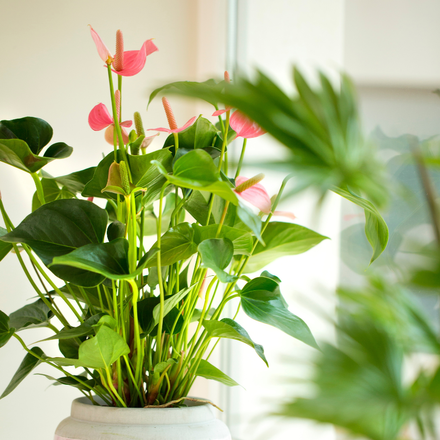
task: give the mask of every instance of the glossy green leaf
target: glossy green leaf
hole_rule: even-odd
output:
[[[41,180],[45,201],[47,203],[57,200],[62,199],[70,199],[74,197],[74,194],[64,188],[59,188],[59,187],[55,180],[43,178]],[[35,192],[33,196],[32,203],[32,211],[34,211],[40,207],[41,205],[37,192]]]
[[[70,199],[72,200],[58,200],[44,205],[28,216],[12,232],[0,237],[0,240],[11,243],[25,243],[30,246],[46,265],[51,264],[54,257],[61,256],[90,243],[102,243],[104,237],[108,219],[107,212],[92,203],[82,200]],[[63,266],[52,265],[51,269],[55,275],[63,279],[78,278],[82,276],[82,285],[95,285],[95,275],[84,271]]]
[[[268,363],[264,354],[264,350],[262,346],[254,343],[250,338],[248,334],[245,329],[236,322],[229,318],[225,318],[219,321],[213,320],[204,320],[203,325],[208,332],[208,336],[214,338],[214,337],[231,339],[239,341],[244,343],[254,348],[258,355],[266,364],[268,367]]]
[[[178,261],[186,260],[196,252],[197,252],[197,246],[194,240],[194,231],[191,225],[187,223],[182,223],[168,230],[161,238],[161,266],[167,266],[173,264]],[[157,247],[157,243],[155,243],[153,247]]]
[[[31,304],[26,305],[18,310],[10,314],[10,326],[15,328],[17,331],[26,328],[47,327],[53,314],[47,306],[42,299],[38,299],[37,301]]]
[[[233,387],[234,386],[239,386],[239,384],[227,375],[204,359],[201,359],[198,367],[196,372],[196,376],[200,376],[211,380],[215,380],[225,385]]]
[[[38,171],[47,164],[55,159],[68,157],[72,153],[73,149],[66,145],[63,149],[63,156],[40,156],[34,155],[28,146],[24,141],[17,139],[0,139],[0,162],[3,162],[29,173],[33,173]]]
[[[217,238],[218,225],[200,226],[194,223],[193,228],[195,232],[194,241],[198,244],[207,239],[222,238],[229,239],[233,245],[233,255],[250,255],[253,246],[253,242],[251,233],[241,229],[234,228],[229,226],[223,225],[218,237]]]
[[[191,288],[186,288],[188,289],[183,289],[179,292],[169,297],[164,301],[163,314],[164,317],[190,292]],[[158,324],[160,319],[160,303],[154,307],[152,315],[154,320],[154,325]]]
[[[6,242],[0,241],[0,261],[4,259],[7,254],[12,250],[13,247],[12,244]],[[7,230],[1,227],[0,228],[0,237],[6,234],[7,234]]]
[[[154,248],[141,259],[136,270],[131,273],[129,272],[128,257],[128,241],[123,238],[118,238],[110,242],[85,245],[65,255],[53,258],[53,263],[49,267],[62,265],[84,270],[90,272],[85,282],[84,280],[74,272],[70,275],[65,269],[65,279],[79,286],[87,286],[100,284],[106,278],[114,280],[122,280],[133,279],[141,273],[145,267],[156,264],[156,260],[155,255],[158,250]]]
[[[234,253],[234,248],[231,240],[224,238],[217,239],[208,239],[201,242],[198,247],[202,262],[202,266],[213,270],[221,282],[226,283],[230,283],[236,281],[238,278],[225,272],[225,270],[231,261]]]
[[[217,137],[218,129],[207,119],[199,117],[193,125],[179,134],[179,150],[183,149],[185,150],[204,149],[212,146],[216,137]],[[164,143],[164,148],[174,146],[174,136],[172,133]]]
[[[178,159],[175,163],[173,169],[173,175],[169,174],[163,165],[156,161],[153,162],[158,168],[162,175],[171,183],[180,187],[210,192],[218,195],[236,205],[238,204],[238,199],[236,195],[233,191],[231,185],[222,180],[212,159],[207,152],[200,150],[193,150]]]
[[[80,345],[78,359],[54,358],[47,358],[59,365],[92,368],[97,369],[104,368],[108,368],[122,356],[130,353],[130,349],[124,340],[120,335],[103,324],[99,329],[95,336],[87,340]]]
[[[206,225],[208,221],[209,206],[211,197],[214,197],[211,193],[203,191],[198,191],[194,190],[188,198],[184,205],[185,208],[196,221],[203,225]],[[215,224],[220,222],[224,207],[225,201],[219,197],[215,197],[213,202],[212,210],[210,215],[209,224]],[[230,210],[233,205],[230,205],[229,211]]]
[[[263,246],[264,244],[264,240],[261,235],[262,226],[260,217],[253,213],[248,207],[241,203],[237,207],[236,211],[237,215],[244,225],[252,231]]]
[[[280,307],[279,303],[273,304],[273,301],[269,297],[262,299],[253,299],[251,295],[241,296],[241,303],[243,310],[249,317],[263,323],[271,325],[281,330],[291,336],[315,348],[318,348],[315,340],[307,324],[300,318],[292,313],[286,308]]]
[[[365,218],[366,222],[365,227],[365,234],[373,250],[373,254],[370,261],[370,264],[374,262],[381,254],[385,249],[388,243],[389,233],[388,227],[386,223],[375,206],[367,200],[349,191],[339,188],[337,188],[332,190],[341,196],[363,208],[365,213]]]
[[[42,170],[42,174],[45,179],[49,179],[55,181],[63,187],[68,191],[75,194],[83,192],[85,186],[93,177],[96,167],[92,167],[82,170],[66,175],[57,177],[53,177],[49,174]]]
[[[13,335],[15,330],[14,328],[10,328],[9,319],[8,315],[5,314],[5,313],[0,310],[0,348],[4,346],[9,340]]]
[[[27,353],[21,364],[3,393],[0,397],[0,400],[8,395],[29,375],[31,371],[41,363],[41,361],[31,353]],[[39,357],[43,357],[44,355],[43,351],[38,347],[33,347],[30,351]]]
[[[95,336],[81,344],[79,351],[79,359],[86,367],[95,368],[107,368],[122,356],[130,353],[130,349],[124,340],[121,335],[106,326],[101,326]]]
[[[58,386],[56,385],[64,385],[71,386],[80,390],[90,392],[90,387],[94,387],[99,383],[94,379],[89,379],[85,376],[78,375],[66,376],[58,378],[55,378],[49,375],[43,374],[36,374],[42,376],[43,376],[50,380],[56,382],[52,385]]]
[[[275,307],[287,308],[288,306],[281,294],[279,286],[279,280],[277,280],[264,276],[264,271],[262,276],[255,278],[247,283],[240,292],[240,296],[244,298],[264,301]]]
[[[165,206],[162,213],[161,231],[163,232],[168,230],[170,226],[171,218],[174,212],[176,205],[176,195],[173,191],[167,195],[165,202]],[[152,210],[145,210],[144,215],[144,236],[157,235],[157,217]],[[182,209],[179,214],[179,218],[177,219],[177,223],[182,223],[185,219],[185,211],[186,210]],[[181,198],[177,196],[177,203],[181,202]]]
[[[156,167],[151,164],[152,160],[158,161],[167,171],[171,171],[172,154],[166,149],[142,155],[127,155],[129,165],[132,177],[132,184],[136,187],[148,188],[143,197],[143,204],[148,205],[158,198],[163,185],[166,180],[159,172]],[[105,157],[98,165],[95,170],[93,177],[85,186],[81,196],[88,197],[93,197],[111,199],[116,199],[116,194],[109,192],[101,192],[107,186],[109,170],[111,165],[114,161],[114,153],[112,152]],[[121,159],[120,152],[118,152],[118,160]]]
[[[263,268],[268,264],[280,257],[300,254],[307,251],[327,238],[307,228],[296,224],[277,222],[270,222],[263,234],[263,239],[266,245],[258,244],[252,256],[249,260],[245,268],[245,272],[250,273],[255,272]]]
[[[29,147],[33,154],[38,155],[43,148],[49,143],[52,137],[53,133],[52,127],[45,121],[39,118],[31,117],[25,117],[20,119],[8,120],[4,120],[0,121],[0,139],[19,139],[25,142]]]
[[[62,340],[82,337],[83,336],[88,336],[94,334],[94,325],[98,323],[103,316],[108,316],[103,313],[99,313],[92,316],[83,322],[80,326],[71,328],[64,328],[58,333],[48,338],[44,339],[44,341],[51,340]]]

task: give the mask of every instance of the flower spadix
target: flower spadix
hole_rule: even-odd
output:
[[[140,50],[124,51],[123,35],[119,29],[117,32],[116,55],[112,55],[109,50],[95,30],[90,26],[91,34],[97,48],[99,56],[108,65],[112,65],[114,72],[122,76],[133,76],[140,72],[145,65],[147,56],[158,50],[158,49],[152,41],[152,39],[146,40],[143,44]]]
[[[166,97],[162,97],[162,102],[164,107],[168,122],[170,128],[158,127],[160,128],[149,129],[149,131],[157,131],[171,133],[178,133],[184,130],[194,123],[196,118],[195,116],[188,120],[186,124],[181,127],[178,127],[171,107],[169,102]]]
[[[221,109],[216,111],[211,115],[213,116],[220,116],[228,111],[229,111],[234,107],[229,106],[225,106],[225,109]],[[224,74],[224,79],[226,83],[230,83],[230,77],[228,71],[225,71]]]

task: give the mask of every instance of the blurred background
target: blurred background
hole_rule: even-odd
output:
[[[439,26],[440,2],[436,0],[252,0],[132,0],[56,1],[0,0],[2,15],[0,55],[0,120],[34,115],[48,121],[54,129],[54,142],[63,141],[75,148],[71,159],[47,165],[46,171],[54,175],[63,175],[97,163],[109,150],[101,132],[92,132],[87,123],[88,112],[99,102],[109,103],[106,74],[90,35],[88,24],[92,25],[112,51],[117,28],[124,32],[126,49],[138,49],[146,39],[153,38],[160,51],[148,57],[146,68],[138,75],[124,81],[123,119],[130,119],[134,111],[141,112],[146,128],[165,126],[165,116],[158,99],[146,110],[149,94],[158,86],[177,80],[203,81],[209,78],[222,78],[225,69],[233,75],[239,72],[252,76],[256,68],[263,70],[285,90],[293,94],[292,64],[298,64],[312,80],[318,68],[337,80],[339,72],[348,72],[357,87],[365,133],[372,134],[389,169],[410,189],[415,185],[414,170],[401,168],[397,155],[408,150],[406,132],[425,140],[437,134],[440,126],[440,97],[431,92],[440,85]],[[243,387],[231,389],[200,379],[190,394],[212,399],[225,411],[218,415],[228,424],[235,440],[296,438],[326,440],[338,439],[335,428],[295,419],[275,419],[267,416],[299,387],[290,386],[284,378],[311,375],[307,360],[313,356],[312,350],[276,330],[251,321],[244,314],[236,317],[256,342],[264,346],[270,367],[266,367],[249,347],[223,340],[215,363]],[[369,249],[363,234],[363,211],[333,195],[328,195],[318,213],[316,206],[318,196],[310,190],[284,202],[280,209],[294,212],[297,222],[331,238],[305,254],[276,261],[267,269],[282,279],[281,289],[293,312],[305,320],[318,340],[335,341],[333,327],[328,317],[335,317],[335,287],[360,285],[368,267]],[[31,376],[11,395],[0,402],[0,437],[11,440],[51,438],[57,424],[69,414],[71,400],[78,396],[74,389],[52,386],[43,376]],[[374,264],[389,269],[391,260],[397,280],[409,250],[401,245],[410,235],[428,243],[433,239],[424,225],[429,221],[426,206],[408,215],[397,199],[392,200],[401,211],[390,209],[386,219],[390,226],[392,249]],[[0,163],[0,188],[5,206],[15,225],[29,213],[34,190],[31,177]],[[0,264],[0,309],[8,314],[19,308],[33,294],[21,272],[14,255],[10,254]],[[22,348],[12,341],[0,351],[0,390],[4,389],[24,356]],[[284,148],[267,135],[249,142],[246,160],[283,158]],[[200,113],[209,116],[213,110],[196,102],[173,97],[171,101],[179,124]],[[241,174],[249,177],[262,171],[266,173],[264,183],[270,195],[277,193],[283,176],[260,168],[248,167]],[[435,324],[438,318],[437,298],[417,292]],[[28,344],[46,337],[42,329],[40,337],[22,335]],[[166,137],[160,135],[150,148],[159,149]],[[40,367],[39,372],[51,374],[50,370]]]

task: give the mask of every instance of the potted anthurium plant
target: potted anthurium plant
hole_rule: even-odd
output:
[[[31,213],[18,225],[12,224],[7,212],[7,201],[0,200],[0,208],[5,227],[0,229],[0,260],[12,250],[39,299],[8,315],[0,311],[0,347],[15,338],[27,353],[1,399],[11,393],[30,372],[43,363],[53,366],[53,382],[77,388],[85,396],[72,404],[73,416],[60,424],[55,435],[59,439],[102,439],[115,434],[132,438],[149,438],[151,427],[165,439],[175,437],[172,417],[176,417],[180,439],[230,439],[227,428],[212,416],[211,407],[202,400],[187,397],[195,380],[199,376],[234,386],[236,382],[209,362],[212,351],[223,337],[238,340],[253,348],[262,361],[267,363],[263,347],[257,344],[233,316],[227,316],[225,307],[229,302],[253,319],[275,327],[313,347],[318,347],[306,323],[290,311],[280,291],[280,279],[263,269],[278,257],[305,252],[327,237],[292,222],[273,221],[273,215],[293,216],[276,210],[287,180],[281,183],[280,192],[271,198],[260,182],[264,176],[245,177],[240,174],[248,139],[265,134],[261,128],[233,107],[220,107],[213,101],[217,124],[203,117],[194,117],[181,127],[176,122],[168,100],[164,97],[163,103],[169,127],[144,130],[140,113],[134,113],[134,130],[128,131],[133,121],[123,121],[121,105],[122,79],[141,72],[148,56],[158,48],[148,39],[139,51],[124,51],[122,33],[117,31],[116,55],[111,54],[92,27],[91,34],[108,74],[111,110],[99,103],[89,113],[89,124],[92,130],[105,130],[105,138],[113,147],[97,166],[54,178],[42,169],[48,162],[70,156],[73,148],[63,143],[52,144],[41,154],[52,138],[52,129],[46,121],[31,117],[0,121],[0,161],[18,168],[31,176],[36,186]],[[54,333],[46,340],[57,340],[60,354],[46,353],[39,345],[27,346],[19,335],[37,326],[49,328]],[[240,160],[233,170],[228,162],[228,145],[235,138],[243,138]],[[170,133],[161,148],[150,152],[148,148],[158,132]],[[226,73],[224,81],[204,83],[221,96],[230,80]],[[75,320],[67,319],[60,303],[66,304]],[[155,236],[155,243],[148,248],[143,239],[148,236]],[[167,90],[167,86],[153,92],[151,99]],[[192,410],[195,415],[193,419],[184,412]]]

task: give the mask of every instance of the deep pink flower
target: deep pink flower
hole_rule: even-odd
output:
[[[166,128],[162,127],[152,129],[148,129],[148,131],[157,131],[171,133],[178,133],[184,130],[194,123],[197,117],[192,117],[186,124],[179,128],[178,128],[173,112],[169,103],[167,99],[163,96],[162,101],[166,114],[170,128]]]
[[[151,39],[144,42],[140,50],[136,51],[122,51],[122,58],[118,63],[118,68],[115,67],[115,56],[113,56],[94,29],[90,25],[91,34],[97,48],[100,57],[107,65],[112,64],[113,68],[112,70],[119,75],[124,76],[131,76],[135,75],[141,71],[145,64],[147,56],[158,50],[158,49],[152,41]],[[123,48],[122,33],[118,30],[118,39],[119,47]]]
[[[235,111],[230,118],[230,125],[233,130],[237,133],[237,137],[249,138],[253,138],[258,137],[266,133],[264,130],[246,116],[239,111]]]
[[[113,145],[114,133],[114,121],[105,105],[101,103],[93,108],[90,113],[88,119],[89,124],[93,131],[98,131],[102,130],[106,127],[105,137],[106,141],[112,145]],[[125,144],[129,141],[127,132],[123,127],[131,127],[133,122],[128,120],[120,123],[121,127],[122,134],[123,140]]]
[[[256,183],[249,188],[244,190],[240,192],[235,191],[238,196],[239,196],[257,208],[265,214],[269,214],[271,211],[272,203],[270,198],[264,186],[259,183]],[[272,215],[287,217],[293,220],[297,218],[293,213],[285,211],[275,211]],[[248,178],[239,175],[236,179],[236,187],[238,187],[245,182],[249,180]]]

